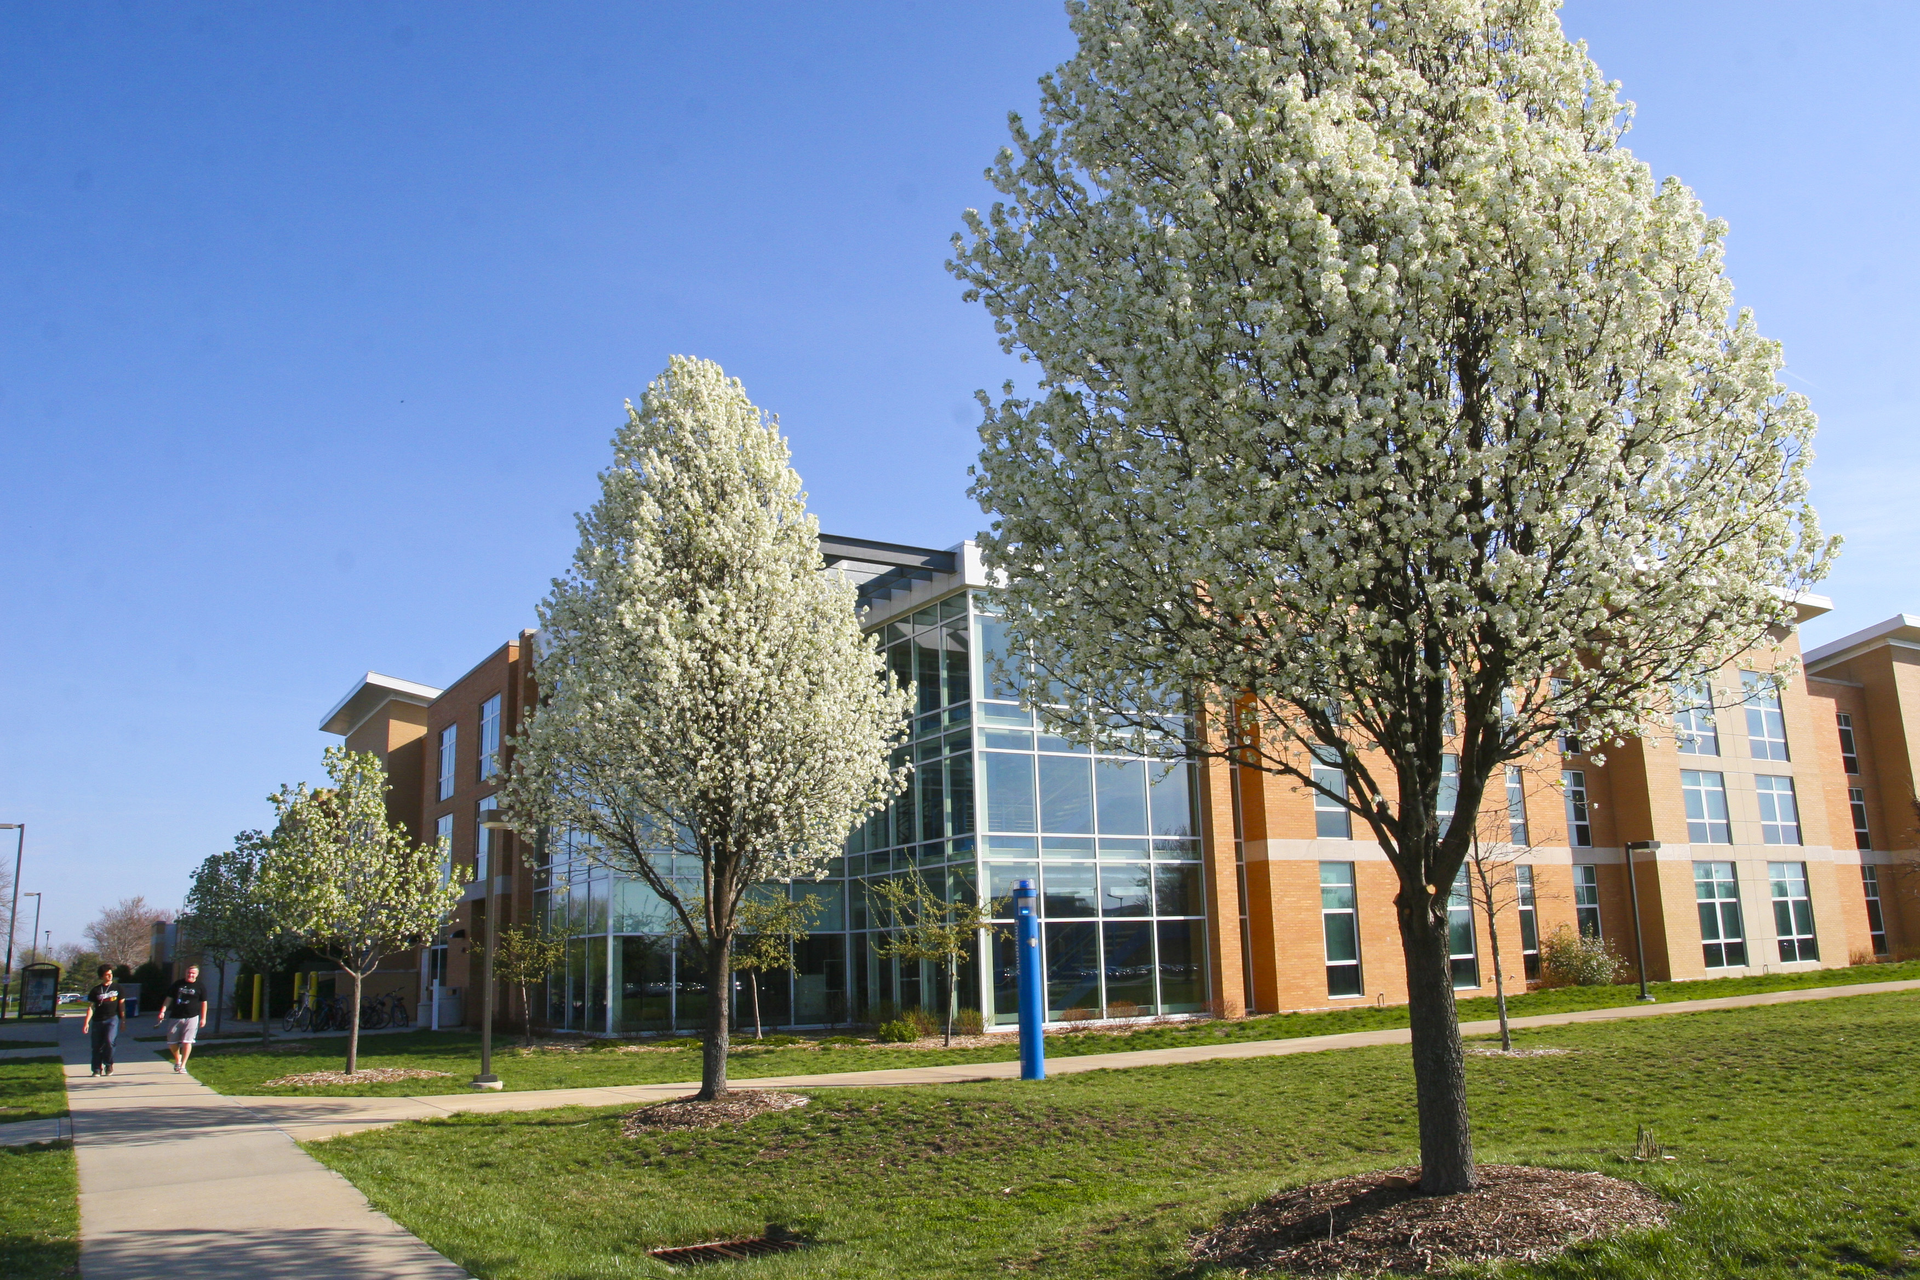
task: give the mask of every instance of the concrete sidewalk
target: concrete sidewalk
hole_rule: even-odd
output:
[[[700,1086],[696,1082],[510,1092],[389,1097],[250,1097],[234,1099],[299,1141],[316,1140],[407,1121],[443,1117],[460,1112],[500,1113],[566,1107],[636,1106],[685,1095]],[[1410,1032],[1405,1028],[1277,1040],[1215,1043],[1171,1048],[1049,1058],[1049,1075],[1318,1052],[1410,1042]],[[1608,1008],[1511,1019],[1515,1030],[1661,1016],[1895,992],[1920,990],[1920,981],[1909,980],[1773,992],[1746,996]],[[951,1084],[1019,1078],[1017,1061],[735,1079],[734,1086],[749,1089],[819,1089]],[[1497,1020],[1463,1022],[1461,1032],[1468,1036],[1498,1033]]]
[[[370,1207],[358,1190],[300,1150],[291,1138],[236,1099],[220,1096],[151,1052],[123,1041],[113,1077],[91,1078],[87,1043],[75,1018],[61,1020],[62,1050],[78,1167],[82,1280],[160,1280],[186,1276],[209,1280],[466,1280],[468,1274]]]

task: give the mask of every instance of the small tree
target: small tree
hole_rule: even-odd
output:
[[[531,1047],[533,1040],[533,1020],[530,993],[532,986],[546,979],[565,962],[569,943],[575,935],[569,930],[540,929],[524,925],[508,925],[501,928],[496,939],[493,963],[496,978],[519,991],[522,1002],[525,1046]]]
[[[442,865],[443,851],[437,843],[416,843],[403,825],[389,821],[386,808],[387,778],[380,757],[335,746],[325,752],[325,766],[333,786],[319,789],[281,787],[271,798],[280,819],[258,879],[261,894],[281,920],[351,976],[346,1073],[356,1072],[362,984],[386,955],[426,945],[459,902],[464,885],[458,874],[447,874]]]
[[[132,968],[144,963],[152,956],[152,925],[173,920],[172,911],[149,905],[143,896],[137,895],[102,909],[98,917],[85,928],[84,935],[107,964]]]
[[[735,970],[749,972],[756,1039],[764,1038],[757,981],[760,973],[791,968],[793,950],[808,937],[824,903],[818,895],[808,894],[798,899],[792,898],[783,884],[777,896],[769,892],[749,892],[739,906],[739,937],[733,960]]]
[[[239,971],[260,973],[264,985],[270,986],[271,972],[298,947],[298,940],[287,931],[270,902],[261,895],[260,869],[272,851],[272,839],[260,830],[247,830],[236,835],[232,849],[209,856],[194,872],[181,919],[195,939],[221,957],[223,987],[226,957],[237,957]],[[264,1008],[260,1024],[263,1042],[270,1039],[270,1020]]]
[[[1538,884],[1521,884],[1520,863],[1536,848],[1531,836],[1535,826],[1528,816],[1527,773],[1509,765],[1505,804],[1480,812],[1464,862],[1468,875],[1468,897],[1486,919],[1495,979],[1497,1009],[1503,1053],[1513,1051],[1506,996],[1499,921],[1503,914],[1524,904],[1538,903]]]
[[[577,849],[612,869],[642,879],[671,910],[709,986],[700,1098],[725,1097],[734,944],[743,894],[766,880],[817,878],[851,829],[902,785],[887,760],[907,713],[905,694],[888,687],[880,653],[858,628],[853,585],[821,568],[818,537],[780,434],[716,364],[675,356],[618,434],[598,504],[579,519],[581,539],[571,571],[541,606],[542,646],[536,669],[543,696],[517,741],[506,812],[529,837],[545,826],[568,831]]]
[[[958,968],[979,940],[982,930],[992,930],[993,908],[968,894],[952,900],[929,885],[916,868],[904,874],[874,881],[873,890],[892,922],[892,933],[875,948],[878,954],[914,964],[925,960],[943,966],[949,995],[943,1043],[950,1048],[958,1009]]]

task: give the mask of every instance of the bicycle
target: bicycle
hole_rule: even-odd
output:
[[[374,998],[363,1010],[363,1025],[380,1028],[389,1026],[403,1028],[410,1025],[410,1019],[402,997],[396,992]],[[368,1021],[368,1010],[375,1020]]]
[[[360,1027],[365,1030],[376,1030],[388,1026],[389,1016],[384,1006],[384,998],[376,998],[362,1002],[360,1010]]]
[[[316,1011],[309,1003],[304,993],[299,999],[295,1007],[287,1012],[282,1021],[283,1032],[314,1030],[320,1029],[314,1023]]]

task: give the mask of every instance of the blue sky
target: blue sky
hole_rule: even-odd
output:
[[[716,358],[782,419],[823,527],[835,532],[946,547],[980,526],[964,493],[977,387],[998,385],[1011,366],[941,266],[961,209],[991,199],[979,174],[1003,140],[1008,109],[1032,110],[1035,79],[1070,52],[1064,16],[1055,3],[434,5],[98,4],[61,1],[0,9],[0,563],[10,695],[0,702],[0,820],[30,823],[25,889],[42,889],[55,942],[72,940],[103,903],[135,893],[176,906],[191,865],[266,816],[270,789],[317,773],[320,715],[368,668],[441,685],[517,631],[567,557],[621,408],[676,351]],[[1806,630],[1813,643],[1920,604],[1915,556],[1920,253],[1911,234],[1917,109],[1906,62],[1920,30],[1913,6],[1738,3],[1574,0],[1564,20],[1641,109],[1630,145],[1732,223],[1730,272],[1823,418],[1815,500],[1850,546],[1831,582],[1837,611]]]

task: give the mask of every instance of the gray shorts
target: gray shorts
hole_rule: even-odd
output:
[[[172,1044],[195,1044],[200,1022],[199,1016],[191,1017],[170,1019],[167,1026],[167,1043]]]

